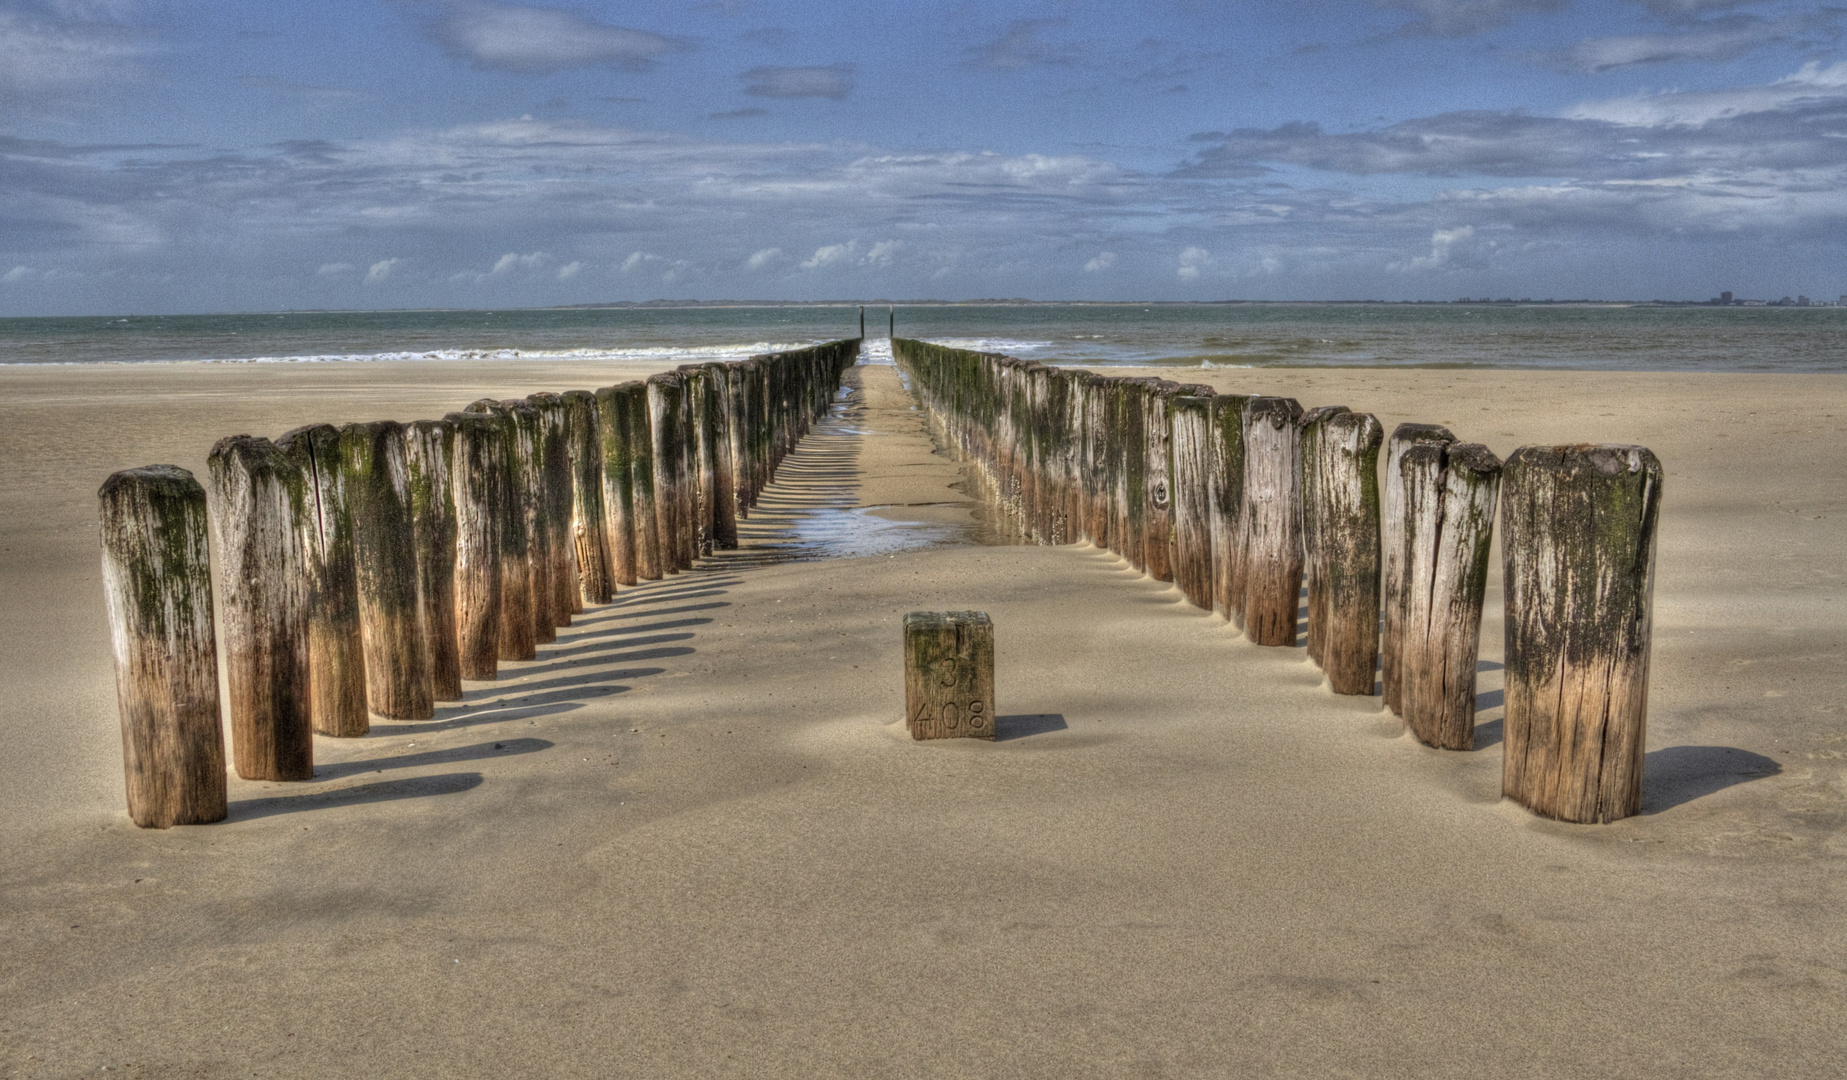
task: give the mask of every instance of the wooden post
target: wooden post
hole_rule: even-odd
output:
[[[728,364],[729,402],[728,437],[732,479],[734,484],[736,516],[739,520],[747,519],[750,506],[755,502],[751,454],[752,406],[752,361],[746,360]]]
[[[690,569],[699,557],[708,550],[706,544],[709,534],[702,516],[702,493],[699,487],[696,430],[699,406],[694,402],[698,378],[676,371],[679,398],[678,445],[676,449],[676,473],[680,494],[680,505],[676,516],[681,525],[680,544],[680,560],[683,569]]]
[[[572,473],[572,512],[571,533],[577,554],[580,590],[576,611],[588,604],[607,604],[615,597],[615,586],[604,502],[604,446],[597,395],[588,391],[574,390],[561,394],[566,416],[566,427]]]
[[[555,641],[557,621],[553,611],[557,594],[554,583],[546,462],[545,422],[539,411],[521,398],[501,402],[513,419],[515,432],[514,445],[516,471],[521,493],[521,518],[526,540],[530,598],[530,608],[535,644]]]
[[[1115,405],[1111,434],[1115,450],[1117,510],[1110,529],[1117,553],[1138,570],[1146,571],[1147,563],[1144,545],[1147,533],[1146,448],[1146,416],[1143,404],[1146,387],[1140,379],[1115,379]]]
[[[1255,645],[1292,646],[1296,643],[1302,568],[1302,556],[1299,526],[1300,467],[1297,423],[1302,411],[1293,399],[1254,396],[1250,401],[1247,420],[1242,525],[1245,581],[1244,600],[1245,633]]]
[[[682,465],[680,452],[683,443],[681,397],[678,377],[671,373],[657,373],[646,380],[649,429],[652,442],[652,458],[657,534],[660,539],[662,569],[671,575],[691,566],[684,558],[684,533],[691,523],[680,519],[684,503],[681,487]]]
[[[519,431],[511,410],[500,402],[484,398],[471,404],[466,411],[491,416],[499,431],[500,461],[497,466],[499,583],[501,592],[499,608],[500,624],[496,636],[499,661],[532,660],[536,655],[533,607],[533,583],[529,555],[526,508],[528,489],[518,445]]]
[[[1205,395],[1177,395],[1172,398],[1173,510],[1175,537],[1174,580],[1193,605],[1208,611],[1213,609],[1214,577],[1212,464],[1214,435],[1212,421],[1213,397]]]
[[[311,715],[314,732],[336,737],[360,737],[369,731],[365,656],[360,626],[357,575],[353,543],[353,521],[340,460],[340,431],[331,425],[321,424],[293,429],[275,443],[295,461],[306,479],[313,509],[304,540],[308,571],[310,614]]]
[[[1315,484],[1318,499],[1319,571],[1322,578],[1321,607],[1310,606],[1310,627],[1322,620],[1320,661],[1335,694],[1372,695],[1379,652],[1380,590],[1380,495],[1377,461],[1384,430],[1372,415],[1348,412],[1331,417],[1321,425]],[[1304,461],[1305,474],[1311,463]]]
[[[462,700],[462,671],[456,609],[458,544],[457,513],[454,486],[456,430],[450,420],[419,420],[407,426],[404,443],[412,530],[416,549],[418,606],[430,659],[432,698],[444,702]]]
[[[860,337],[863,339],[865,335],[865,309],[863,305],[859,307],[859,323]]]
[[[472,680],[496,680],[502,598],[500,541],[507,516],[504,506],[506,448],[501,419],[486,413],[451,413],[444,419],[454,427],[453,481],[456,522],[455,606],[460,676]]]
[[[1640,812],[1652,619],[1652,590],[1662,478],[1661,462],[1648,449],[1634,446],[1521,447],[1506,462],[1502,530],[1506,647],[1503,793],[1541,815],[1573,822],[1609,822]]]
[[[1112,444],[1109,428],[1111,409],[1111,380],[1087,371],[1082,378],[1084,432],[1082,438],[1083,469],[1084,535],[1099,548],[1112,549],[1114,541],[1110,528],[1113,488],[1110,453]]]
[[[740,514],[732,454],[733,442],[730,428],[734,411],[732,377],[734,369],[730,365],[714,362],[703,365],[708,388],[706,426],[703,430],[709,431],[710,449],[700,448],[702,470],[709,454],[712,468],[713,530],[713,546],[720,550],[736,550],[739,543],[737,524]]]
[[[656,580],[665,576],[670,556],[663,546],[655,482],[654,443],[649,412],[649,393],[645,383],[635,381],[617,389],[627,391],[633,517],[637,573],[641,579]]]
[[[600,462],[601,502],[609,555],[609,570],[612,586],[638,584],[634,478],[631,460],[630,406],[625,386],[615,386],[596,390]]]
[[[1240,523],[1243,505],[1244,454],[1244,417],[1250,399],[1248,395],[1221,395],[1212,398],[1211,469],[1211,543],[1214,563],[1212,608],[1236,626],[1242,628],[1244,565]]]
[[[906,718],[909,731],[916,740],[961,737],[993,739],[995,733],[993,625],[987,613],[972,611],[934,612],[908,612],[903,622],[905,665]]]
[[[539,393],[529,396],[527,402],[538,414],[540,423],[538,434],[541,507],[548,554],[547,565],[551,591],[550,617],[555,627],[570,626],[572,612],[582,610],[575,540],[572,528],[572,471],[564,405],[559,394]]]
[[[688,448],[686,476],[693,509],[692,520],[697,556],[709,556],[715,548],[717,520],[715,434],[710,408],[714,401],[710,377],[703,365],[682,365],[678,370],[682,382]]]
[[[1344,405],[1315,407],[1304,412],[1298,423],[1300,445],[1301,490],[1300,497],[1304,577],[1307,613],[1306,652],[1310,660],[1318,664],[1323,660],[1321,635],[1325,632],[1327,599],[1324,575],[1319,567],[1322,557],[1320,527],[1323,509],[1320,503],[1320,474],[1324,423],[1349,411]]]
[[[1404,609],[1406,504],[1401,463],[1404,453],[1412,446],[1423,443],[1448,444],[1456,440],[1449,430],[1439,425],[1406,423],[1395,429],[1387,443],[1381,515],[1381,605],[1383,617],[1381,635],[1381,681],[1384,704],[1394,713],[1402,716],[1400,663],[1403,651],[1400,626]]]
[[[99,491],[103,584],[111,634],[122,737],[128,813],[135,824],[146,829],[215,822],[227,817],[227,784],[219,701],[205,492],[188,471],[169,465],[155,465],[111,474]]]
[[[1401,626],[1402,655],[1400,659],[1402,716],[1416,738],[1433,747],[1462,750],[1473,749],[1476,671],[1482,608],[1502,463],[1484,445],[1459,444],[1421,444],[1408,448],[1401,459],[1407,507],[1405,552],[1406,584]]]
[[[344,477],[351,503],[360,600],[359,609],[366,664],[368,705],[374,714],[392,719],[421,720],[433,716],[431,668],[418,605],[416,548],[410,513],[403,426],[393,420],[346,426],[342,431],[340,446]]]
[[[1169,381],[1150,378],[1141,380],[1144,436],[1144,489],[1145,495],[1143,552],[1147,571],[1156,581],[1173,581],[1172,558],[1172,454],[1169,409],[1169,399],[1177,387]]]
[[[236,772],[247,780],[303,781],[313,777],[307,581],[301,533],[307,523],[306,484],[297,465],[267,439],[243,435],[220,439],[207,458],[211,481],[211,533],[219,570],[218,624],[222,634],[229,696],[226,702]]]

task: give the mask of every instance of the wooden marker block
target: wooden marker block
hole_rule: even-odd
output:
[[[904,619],[905,680],[907,725],[915,740],[957,737],[994,739],[993,625],[985,612],[960,611],[956,612],[910,612]]]

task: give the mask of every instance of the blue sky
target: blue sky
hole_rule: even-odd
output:
[[[139,0],[0,0],[0,315],[399,307],[498,307],[670,298],[1450,299],[1462,296],[1577,297],[1835,296],[1847,291],[1847,9],[1815,3],[1714,0],[1157,0],[883,4],[728,0],[694,3],[503,4],[477,0],[325,0],[312,4]]]

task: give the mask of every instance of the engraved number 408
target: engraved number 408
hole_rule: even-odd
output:
[[[953,701],[942,704],[940,720],[945,728],[953,729],[959,727],[965,716],[971,726],[981,726],[986,703],[980,700],[973,700],[964,705]],[[921,703],[918,712],[912,721],[919,723],[932,721],[932,703],[926,701]]]

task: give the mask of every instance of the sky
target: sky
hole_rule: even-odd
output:
[[[341,0],[272,4],[212,0],[0,0],[0,316],[255,311],[316,308],[520,307],[655,299],[1029,298],[1099,300],[1577,298],[1835,297],[1847,291],[1847,9],[1820,3],[1736,0],[1010,0],[886,3],[773,0],[549,4],[474,0]]]

